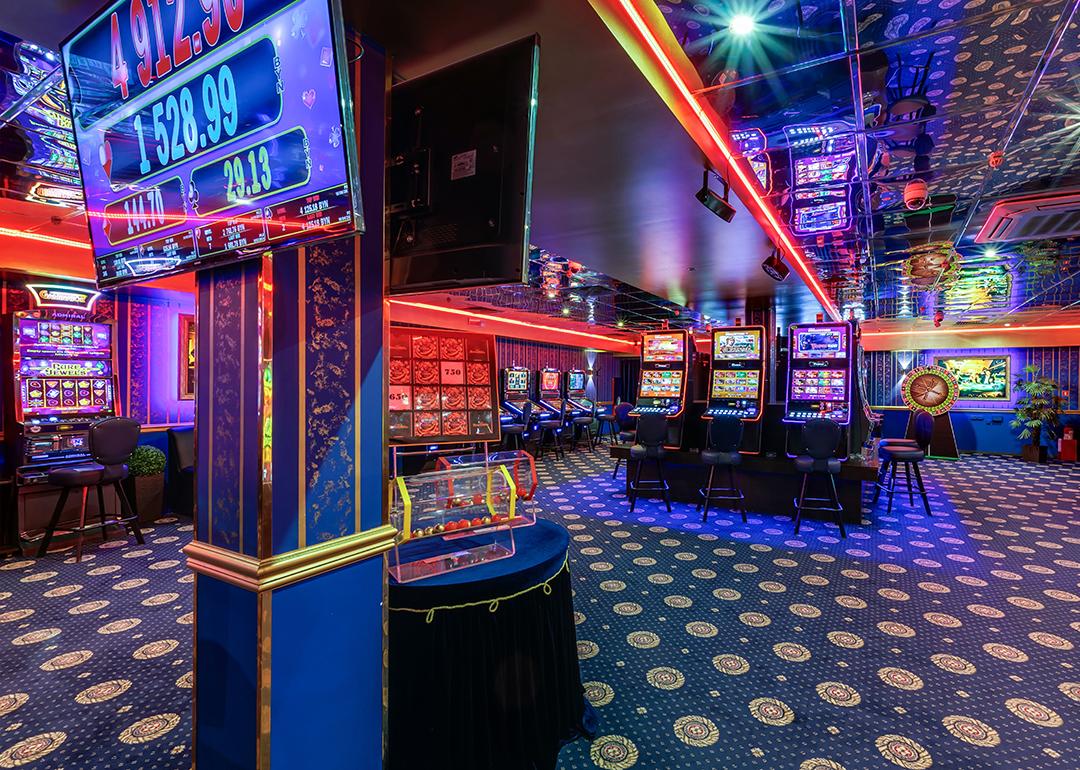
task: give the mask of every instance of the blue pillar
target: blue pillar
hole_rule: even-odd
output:
[[[387,70],[383,53],[366,41],[353,69],[366,234],[275,253],[198,273],[197,499],[196,538],[185,550],[195,579],[194,764],[200,770],[321,768],[381,768],[384,551],[391,547],[395,531],[385,523],[384,421],[383,180]]]

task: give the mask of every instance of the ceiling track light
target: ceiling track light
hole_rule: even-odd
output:
[[[780,282],[786,279],[790,272],[790,268],[784,263],[782,256],[779,250],[774,246],[772,252],[761,264],[762,270],[771,278],[776,281]]]
[[[726,180],[722,180],[723,186],[723,193],[722,198],[709,188],[709,182],[710,170],[707,164],[703,170],[703,181],[702,188],[697,192],[695,197],[707,208],[726,222],[730,222],[735,214],[735,209],[729,202],[730,187]]]

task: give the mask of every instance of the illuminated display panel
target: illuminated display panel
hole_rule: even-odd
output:
[[[799,369],[792,372],[791,399],[799,401],[845,401],[847,394],[847,379],[848,373],[846,369]]]
[[[817,325],[813,326],[796,327],[793,329],[792,356],[796,359],[846,359],[848,355],[846,327],[840,326],[830,327]]]
[[[762,340],[761,329],[749,329],[735,331],[731,330],[717,331],[713,332],[713,360],[761,360]]]
[[[738,400],[757,401],[759,394],[761,373],[757,370],[722,370],[718,369],[713,371],[713,375],[710,393],[710,398],[718,400]]]
[[[680,333],[656,333],[643,335],[643,352],[642,361],[647,362],[682,362],[685,357],[685,336]]]
[[[556,371],[541,371],[540,390],[547,392],[559,392],[559,383],[560,373]]]
[[[681,396],[683,377],[683,372],[679,370],[643,370],[639,396],[643,398],[677,398]]]
[[[506,388],[508,392],[523,393],[528,390],[528,370],[507,370],[506,375]]]
[[[959,387],[958,399],[963,400],[980,400],[985,401],[1010,399],[1010,356],[977,357],[973,356],[958,356],[956,357],[935,357],[935,364],[949,371],[957,380]]]
[[[341,22],[330,0],[117,0],[102,10],[61,46],[99,286],[138,281],[318,238],[356,231],[360,221],[359,192],[351,183],[356,170],[351,111],[340,84],[345,83]]]
[[[575,372],[573,371],[569,373],[568,382],[568,390],[573,391],[584,391],[585,387],[585,374],[582,372]]]

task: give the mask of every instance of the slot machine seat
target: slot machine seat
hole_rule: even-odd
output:
[[[842,537],[846,537],[843,519],[843,508],[838,497],[835,478],[841,472],[842,461],[834,456],[842,435],[840,424],[825,418],[812,418],[802,425],[802,441],[806,453],[796,457],[794,463],[796,470],[804,475],[799,495],[795,502],[795,535],[799,532],[803,512],[809,510],[833,513]],[[807,487],[811,476],[818,473],[825,474],[829,483],[830,497],[807,497]]]
[[[80,521],[78,526],[70,529],[77,534],[76,551],[76,564],[82,559],[83,532],[89,529],[101,529],[103,540],[107,540],[107,527],[114,524],[120,524],[133,533],[138,543],[143,544],[144,540],[136,514],[128,499],[121,483],[129,475],[127,462],[138,443],[141,427],[138,422],[130,418],[110,417],[92,424],[89,433],[89,447],[93,462],[53,469],[48,476],[49,483],[60,488],[61,493],[38,550],[38,558],[46,555],[71,491],[81,489]],[[103,489],[105,485],[113,486],[121,506],[121,515],[113,520],[106,517]],[[86,524],[88,492],[91,487],[96,488],[100,524]]]
[[[526,433],[531,418],[532,406],[532,402],[526,402],[523,407],[520,421],[516,421],[502,426],[501,429],[505,442],[509,448],[511,441],[516,448],[524,450],[524,434]],[[508,436],[510,440],[506,440]]]
[[[613,408],[611,412],[597,413],[595,418],[598,422],[598,426],[596,434],[594,438],[594,443],[598,446],[603,438],[607,437],[610,442],[614,443],[618,443],[618,422]]]
[[[612,414],[618,430],[615,439],[615,444],[626,443],[633,443],[636,439],[636,419],[629,416],[635,406],[627,402],[623,402],[614,407]],[[618,458],[612,475],[612,479],[616,478],[622,459]]]
[[[745,509],[742,505],[743,495],[734,471],[735,467],[741,465],[742,455],[739,450],[744,430],[744,425],[741,419],[732,415],[724,415],[713,418],[710,422],[706,438],[706,448],[701,451],[701,462],[709,468],[705,487],[698,490],[703,499],[697,508],[703,511],[702,521],[706,522],[710,503],[729,500],[740,511],[743,521],[747,520]],[[714,478],[717,467],[727,467],[729,485],[725,487],[714,487]]]
[[[629,485],[631,512],[635,509],[637,499],[640,493],[658,492],[662,495],[668,511],[671,511],[669,488],[663,473],[664,460],[667,454],[664,444],[667,437],[667,419],[664,415],[654,414],[646,414],[639,417],[636,443],[630,448],[630,460],[638,462],[633,481]],[[657,479],[641,481],[642,471],[647,461],[652,461],[656,466]]]
[[[564,458],[564,452],[562,438],[562,430],[566,422],[567,401],[563,401],[559,414],[556,418],[540,420],[537,425],[540,432],[537,443],[537,458],[542,457],[546,447],[554,448],[557,458]]]
[[[573,431],[573,447],[576,449],[579,439],[582,435],[586,438],[589,449],[594,449],[597,437],[593,433],[592,426],[596,416],[597,409],[595,401],[591,410],[586,414],[580,415],[572,419]]]
[[[914,473],[919,494],[922,499],[927,516],[933,516],[923,479],[921,475],[920,464],[928,454],[934,428],[934,417],[927,412],[921,410],[915,416],[914,427],[915,439],[903,439],[904,443],[899,443],[879,444],[879,476],[875,488],[873,504],[877,503],[883,490],[888,492],[888,502],[887,511],[891,512],[896,486],[896,480],[898,465],[903,464],[910,506],[914,506],[914,492],[912,484],[912,473]]]

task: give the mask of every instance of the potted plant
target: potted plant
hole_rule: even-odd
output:
[[[166,465],[166,454],[153,446],[139,445],[133,452],[128,462],[129,470],[129,481],[127,493],[130,497],[134,493],[132,502],[138,512],[140,522],[153,522],[162,514],[164,491],[164,473]]]
[[[1052,439],[1058,423],[1061,399],[1058,393],[1058,384],[1052,378],[1038,376],[1040,369],[1035,364],[1024,367],[1024,376],[1018,377],[1015,384],[1018,397],[1014,406],[1014,417],[1010,422],[1010,427],[1019,431],[1018,438],[1029,441],[1022,449],[1022,456],[1025,461],[1043,463],[1047,462],[1047,447],[1041,443],[1044,430]]]

